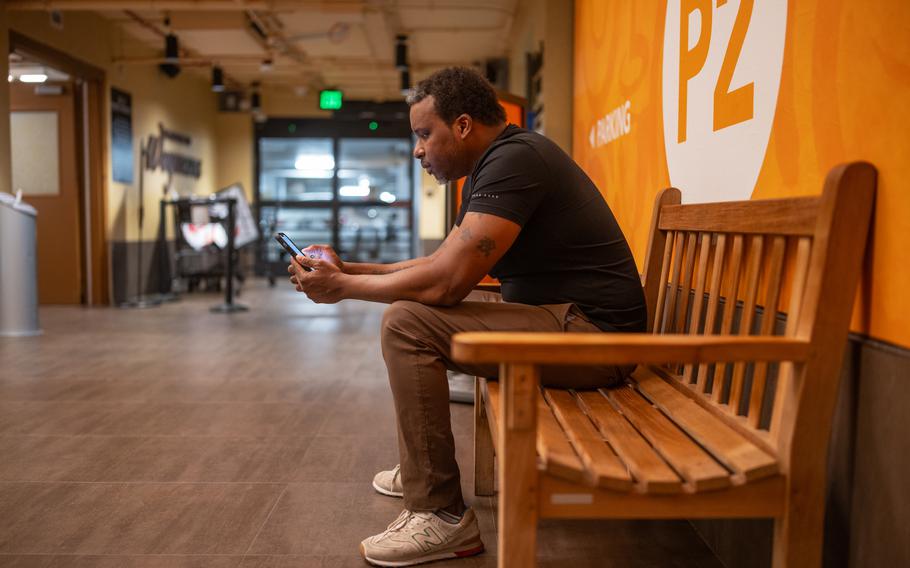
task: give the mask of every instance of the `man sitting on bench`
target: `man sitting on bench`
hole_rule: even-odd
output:
[[[405,566],[439,559],[469,556],[484,551],[475,515],[463,501],[450,417],[446,369],[495,378],[499,370],[492,367],[467,368],[450,360],[451,335],[462,331],[639,332],[646,329],[646,306],[637,269],[625,237],[597,188],[576,163],[548,138],[507,123],[505,113],[491,85],[477,72],[464,68],[447,68],[420,82],[408,97],[411,127],[417,139],[413,155],[441,183],[467,176],[456,224],[439,249],[429,256],[387,265],[343,263],[328,245],[309,246],[296,261],[315,270],[307,272],[292,262],[288,270],[297,289],[319,304],[355,299],[390,303],[382,322],[381,342],[397,413],[400,466],[377,474],[372,485],[382,494],[403,498],[405,510],[386,530],[360,543],[365,560],[379,566]],[[619,383],[628,368],[575,368],[569,373],[545,368],[541,381],[547,386],[586,389]],[[473,301],[469,294],[487,273],[501,280],[501,295],[492,301]]]

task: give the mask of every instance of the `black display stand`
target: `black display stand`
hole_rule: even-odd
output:
[[[140,162],[138,186],[139,201],[138,210],[138,228],[139,232],[137,272],[137,294],[133,299],[119,305],[122,308],[134,308],[143,309],[160,306],[161,300],[154,298],[150,298],[145,295],[142,277],[143,272],[142,268],[143,246],[142,239],[143,235],[144,213],[144,174],[148,151],[144,142],[140,142]]]
[[[226,204],[228,209],[227,224],[227,244],[225,248],[226,260],[226,272],[225,301],[210,308],[212,313],[231,313],[247,311],[249,307],[234,302],[234,286],[235,266],[234,241],[236,221],[235,208],[237,199],[231,198],[185,198],[173,200],[161,200],[162,220],[164,216],[164,211],[167,206],[185,205],[192,206],[208,206],[221,203]]]

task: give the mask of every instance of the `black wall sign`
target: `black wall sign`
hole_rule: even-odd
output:
[[[132,115],[131,95],[115,88],[111,88],[111,153],[112,175],[114,181],[119,183],[132,184],[134,177],[134,163],[131,114]]]
[[[168,129],[159,123],[159,136],[150,135],[148,139],[147,160],[145,167],[150,170],[161,169],[172,174],[179,174],[196,178],[201,177],[201,161],[189,156],[164,151],[164,143],[166,139],[185,146],[191,145],[191,137],[187,135]]]

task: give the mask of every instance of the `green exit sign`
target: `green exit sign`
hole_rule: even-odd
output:
[[[343,96],[341,91],[337,90],[322,90],[320,93],[320,104],[319,102],[320,109],[327,110],[336,110],[341,108]]]

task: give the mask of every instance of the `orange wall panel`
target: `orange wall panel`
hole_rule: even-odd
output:
[[[846,0],[792,0],[769,3],[756,0],[668,0],[664,2],[628,2],[621,0],[577,0],[575,6],[575,68],[573,134],[574,157],[598,185],[625,231],[639,264],[643,263],[653,198],[658,190],[672,184],[682,189],[684,201],[695,202],[819,194],[825,174],[837,163],[864,159],[876,165],[880,174],[872,240],[854,319],[853,330],[910,348],[910,295],[910,271],[905,250],[910,232],[910,50],[910,2],[895,0],[853,2]]]

